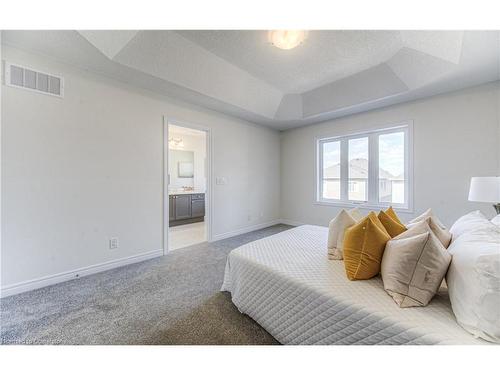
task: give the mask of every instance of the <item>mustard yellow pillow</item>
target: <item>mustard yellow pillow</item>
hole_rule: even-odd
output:
[[[404,225],[400,223],[399,219],[394,219],[392,215],[391,215],[385,211],[379,211],[381,212],[377,215],[380,221],[390,236],[393,238],[407,230],[407,229]]]
[[[344,236],[343,249],[344,263],[347,276],[349,280],[360,280],[369,279],[379,274],[382,257],[387,242],[391,237],[386,230],[374,212],[370,212],[370,214],[359,222],[347,229]]]
[[[394,220],[401,225],[405,226],[404,225],[401,221],[392,207],[391,205],[385,212],[388,215]]]

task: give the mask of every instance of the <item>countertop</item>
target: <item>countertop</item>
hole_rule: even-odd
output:
[[[189,191],[185,191],[179,190],[181,191],[169,191],[169,196],[172,195],[178,195],[195,194],[205,194],[205,191],[197,190]]]

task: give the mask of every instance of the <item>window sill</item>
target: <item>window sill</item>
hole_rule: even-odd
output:
[[[404,207],[400,207],[390,204],[377,204],[361,202],[358,203],[354,202],[335,201],[325,200],[318,200],[314,201],[314,205],[329,206],[347,208],[355,208],[371,210],[375,210],[386,209],[392,206],[395,211],[403,213],[409,213],[409,214],[413,213],[413,209]]]

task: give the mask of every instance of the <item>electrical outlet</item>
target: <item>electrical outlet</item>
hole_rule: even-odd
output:
[[[117,237],[114,237],[109,239],[109,249],[117,249],[119,246],[119,241]]]

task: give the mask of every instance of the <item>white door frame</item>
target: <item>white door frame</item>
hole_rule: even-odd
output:
[[[212,170],[213,155],[212,148],[212,137],[210,128],[196,124],[175,119],[164,114],[163,119],[163,204],[163,255],[167,254],[169,250],[168,246],[169,226],[169,218],[168,169],[169,133],[168,126],[169,124],[202,131],[206,132],[206,170],[205,215],[207,241],[212,242],[212,200],[213,185]]]

